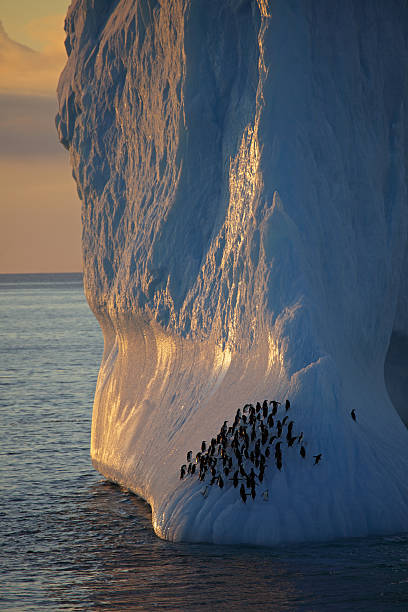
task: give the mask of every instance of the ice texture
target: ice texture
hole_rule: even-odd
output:
[[[73,0],[66,19],[68,62],[60,78],[57,126],[61,142],[68,148],[82,206],[85,295],[104,332],[105,346],[94,402],[91,444],[92,463],[103,475],[131,489],[150,502],[154,529],[159,536],[172,540],[259,544],[265,545],[408,530],[408,431],[402,419],[408,420],[408,297],[407,198],[408,6],[404,0]],[[259,497],[244,504],[231,486],[212,488],[204,498],[198,478],[178,478],[188,450],[196,453],[242,405],[262,399],[291,400],[291,416],[305,435],[307,456],[322,453],[320,464],[284,458],[282,472],[270,465],[265,474],[268,502]]]

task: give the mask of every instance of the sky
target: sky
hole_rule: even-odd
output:
[[[81,243],[81,206],[72,177],[68,152],[59,144],[54,122],[57,111],[56,90],[58,79],[66,61],[63,24],[70,0],[0,0],[0,244],[0,273],[67,272],[82,271]]]

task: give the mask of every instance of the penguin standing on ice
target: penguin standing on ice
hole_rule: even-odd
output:
[[[183,479],[186,473],[186,465],[182,465],[180,471],[180,479]]]
[[[287,399],[286,398],[285,407],[286,413],[290,408],[290,401]]]
[[[246,503],[246,495],[245,488],[243,484],[241,484],[240,491],[240,495],[243,502]]]
[[[321,452],[320,454],[319,454],[315,456],[313,456],[315,460],[314,465],[317,465],[319,462],[322,456]]]
[[[191,462],[192,458],[192,451],[189,451],[187,454],[187,462]]]
[[[206,442],[204,441],[202,441],[201,450],[203,452],[205,452],[206,448]]]
[[[272,414],[274,417],[276,414],[278,409],[278,405],[280,405],[280,402],[275,401],[277,400],[272,400],[271,403],[273,407]]]
[[[306,457],[306,451],[304,446],[302,445],[300,449],[300,454],[303,459]]]
[[[263,416],[264,419],[267,418],[268,414],[268,404],[266,400],[265,399],[262,406]]]
[[[352,419],[355,421],[356,421],[356,414],[355,409],[353,409],[350,414],[351,414]]]

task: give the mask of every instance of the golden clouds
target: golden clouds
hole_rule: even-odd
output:
[[[0,92],[24,95],[54,95],[60,73],[66,60],[66,56],[63,41],[64,36],[63,27],[64,18],[60,16],[46,16],[31,21],[25,26],[32,39],[41,41],[41,51],[36,51],[11,39],[0,22]]]

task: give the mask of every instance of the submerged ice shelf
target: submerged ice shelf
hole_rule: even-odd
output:
[[[105,347],[95,396],[91,446],[92,463],[106,476],[140,494],[151,504],[156,534],[174,540],[266,544],[408,530],[408,447],[406,385],[408,342],[407,80],[401,67],[408,56],[406,29],[408,10],[405,2],[222,0],[213,1],[167,0],[73,0],[66,19],[68,61],[60,80],[57,124],[60,140],[70,151],[74,175],[82,202],[85,293],[104,333]],[[232,487],[213,487],[206,497],[199,479],[179,478],[187,452],[212,439],[224,421],[233,422],[238,408],[264,397],[291,400],[291,419],[303,429],[314,455],[323,457],[314,470],[300,456],[268,476],[268,503],[260,496],[245,504]]]

